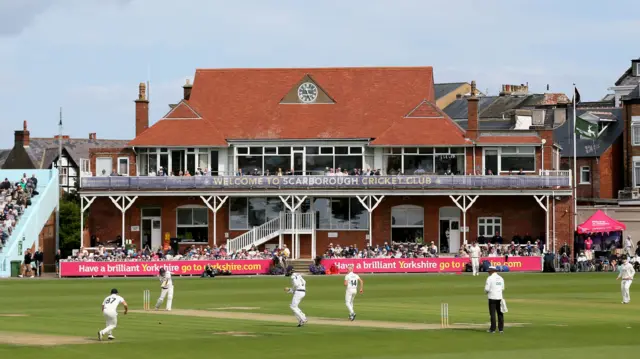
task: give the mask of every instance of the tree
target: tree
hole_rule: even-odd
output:
[[[59,227],[60,242],[59,247],[64,257],[71,255],[73,249],[80,249],[80,205],[73,201],[69,201],[65,199],[60,200]]]

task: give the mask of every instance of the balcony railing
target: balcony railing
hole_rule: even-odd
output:
[[[463,189],[472,188],[489,189],[558,188],[571,186],[570,176],[560,175],[460,176],[429,175],[410,175],[406,176],[230,176],[226,177],[206,176],[178,177],[171,176],[155,177],[127,177],[123,176],[81,177],[81,188],[85,190],[124,190],[128,191],[149,190],[240,190],[263,189],[267,190],[290,189],[411,189],[419,190],[432,189]]]

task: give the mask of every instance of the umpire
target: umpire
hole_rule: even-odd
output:
[[[488,332],[493,334],[496,330],[496,314],[498,321],[498,330],[502,335],[504,328],[504,315],[502,310],[503,292],[505,287],[503,278],[497,274],[496,266],[490,266],[488,270],[489,276],[486,281],[484,290],[488,297],[488,303],[491,322],[491,326]]]

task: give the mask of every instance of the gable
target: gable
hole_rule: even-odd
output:
[[[175,105],[162,119],[187,119],[191,120],[196,119],[202,119],[200,115],[186,102],[183,99],[179,104]]]
[[[296,83],[282,99],[279,103],[283,104],[333,104],[335,102],[309,74],[306,74],[301,80]],[[307,102],[302,99],[299,94],[302,93],[304,96],[309,87],[315,90],[315,98],[311,101]],[[305,88],[300,89],[304,83]]]
[[[444,116],[439,109],[434,105],[426,100],[423,100],[420,104],[405,116],[407,118],[440,118]]]
[[[7,157],[1,169],[36,169],[35,165],[28,153],[26,149],[22,146],[15,146],[11,151]]]

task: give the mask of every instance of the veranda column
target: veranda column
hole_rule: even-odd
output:
[[[128,196],[119,196],[114,198],[113,196],[109,196],[110,199],[114,204],[121,212],[122,218],[122,235],[123,247],[126,242],[125,235],[125,215],[126,211],[130,208],[138,197],[137,195],[132,197]]]
[[[548,211],[549,207],[549,195],[544,195],[538,196],[534,195],[534,197],[540,206],[545,212],[545,240],[547,247],[549,243],[549,215]]]
[[[217,246],[217,213],[225,203],[229,196],[220,196],[214,195],[209,197],[201,196],[200,197],[206,205],[213,213],[214,218],[213,229],[213,244]]]
[[[463,213],[463,245],[467,245],[467,234],[466,217],[466,213],[468,209],[470,209],[479,196],[477,195],[474,196],[462,195],[455,197],[452,195],[448,196],[453,200],[456,205]]]
[[[285,197],[279,195],[279,197],[287,209],[291,211],[292,237],[292,244],[291,253],[292,259],[296,259],[296,237],[297,233],[296,228],[296,224],[295,212],[301,207],[302,203],[306,200],[307,196],[302,196],[302,197],[295,195]]]
[[[93,196],[90,197],[86,196],[80,196],[81,202],[81,227],[80,246],[83,247],[84,245],[83,239],[84,229],[84,212],[88,209],[95,199],[97,197]],[[85,203],[86,200],[86,205]]]
[[[385,197],[384,195],[376,196],[371,195],[367,196],[356,196],[364,208],[368,211],[369,219],[369,246],[372,246],[372,213],[377,207]]]

